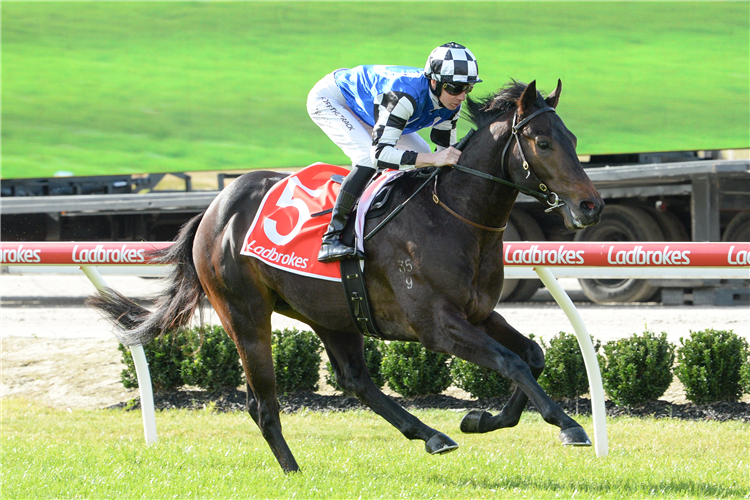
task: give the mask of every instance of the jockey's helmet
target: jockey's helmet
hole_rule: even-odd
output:
[[[426,77],[442,83],[460,83],[473,84],[483,81],[478,76],[478,67],[476,59],[471,51],[462,45],[454,42],[449,42],[434,49],[429,56],[424,71]]]

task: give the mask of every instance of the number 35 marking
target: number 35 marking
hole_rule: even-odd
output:
[[[413,269],[410,259],[405,259],[407,260],[399,260],[398,262],[399,272],[403,273],[407,273],[412,271]]]

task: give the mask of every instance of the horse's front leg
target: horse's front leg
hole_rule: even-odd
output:
[[[459,445],[446,435],[426,425],[399,405],[379,389],[372,380],[367,370],[363,348],[363,337],[358,334],[336,332],[318,328],[314,329],[323,341],[339,385],[348,392],[355,394],[357,398],[400,431],[410,440],[419,439],[425,441],[425,450],[431,454],[442,454],[455,450]]]
[[[500,314],[493,312],[486,320],[477,326],[493,339],[519,356],[529,367],[534,378],[538,380],[544,368],[544,353],[539,345],[510,326]],[[498,415],[492,416],[488,411],[473,410],[466,415],[461,423],[461,430],[466,433],[482,433],[517,425],[521,415],[528,401],[528,397],[518,385],[508,402]]]
[[[492,338],[480,328],[470,323],[457,311],[447,308],[434,314],[435,323],[428,329],[423,329],[418,333],[424,346],[434,351],[448,353],[475,364],[495,371],[516,383],[520,390],[528,396],[545,421],[560,428],[560,440],[565,444],[590,446],[591,442],[583,428],[563,411],[561,407],[550,398],[539,385],[528,364],[515,353]],[[515,404],[519,404],[522,400],[520,395]],[[443,326],[438,330],[437,325]]]

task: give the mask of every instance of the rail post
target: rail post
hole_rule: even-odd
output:
[[[130,346],[134,362],[139,388],[142,414],[146,444],[151,444],[157,442],[157,436],[155,416],[155,409],[152,386],[148,364],[144,349],[142,345]],[[79,267],[96,288],[101,291],[105,291],[109,287],[104,279],[98,271],[95,266],[83,265]]]
[[[591,338],[581,317],[570,298],[548,268],[544,267],[535,267],[534,269],[541,280],[560,307],[564,311],[575,331],[585,364],[591,393],[593,423],[594,427],[594,444],[597,457],[608,456],[608,443],[606,423],[605,397],[600,369]]]

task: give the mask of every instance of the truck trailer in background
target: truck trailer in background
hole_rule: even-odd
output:
[[[745,150],[739,150],[742,159],[732,159],[733,152],[705,151],[593,156],[583,159],[588,174],[606,202],[601,223],[576,233],[564,230],[556,214],[548,214],[534,199],[519,195],[504,237],[508,241],[750,241],[750,161]],[[216,191],[193,191],[189,174],[161,174],[2,180],[2,241],[167,241],[174,238],[182,224],[207,208],[227,179],[241,175],[235,172],[218,174]],[[639,302],[659,300],[666,304],[750,304],[750,289],[747,282],[709,280],[589,279],[580,279],[582,290],[593,302]],[[528,301],[542,284],[536,279],[506,280],[501,301]],[[166,175],[177,175],[185,184],[178,192],[153,190]]]

